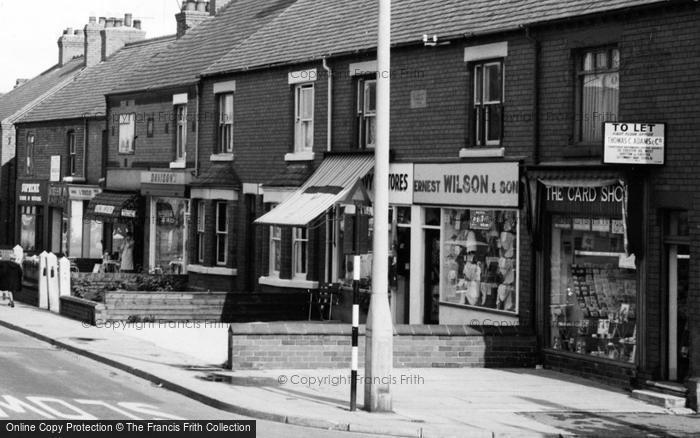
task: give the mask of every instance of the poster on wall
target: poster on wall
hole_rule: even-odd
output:
[[[640,123],[606,122],[604,128],[604,149],[603,160],[604,164],[658,165],[663,165],[665,161],[665,145],[666,125],[662,123]]]

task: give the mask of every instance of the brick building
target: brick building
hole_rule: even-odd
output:
[[[186,32],[152,62],[144,65],[107,96],[109,117],[111,121],[107,161],[107,189],[129,190],[141,197],[145,205],[145,220],[142,224],[144,239],[144,268],[150,271],[188,273],[193,287],[217,290],[251,290],[237,274],[246,259],[238,242],[245,234],[240,232],[238,221],[244,211],[239,201],[248,188],[243,186],[230,164],[234,157],[229,150],[214,153],[209,132],[203,133],[201,126],[219,115],[218,110],[208,102],[198,76],[202,71],[279,14],[289,2],[267,2],[239,1],[234,2],[209,2],[209,18],[199,17],[197,25]],[[126,117],[135,117],[133,136],[139,140],[131,151],[120,148],[122,134],[116,121]],[[196,228],[190,218],[199,215],[208,219],[197,232],[207,236],[201,240],[201,250],[189,238]],[[222,84],[216,92],[231,92],[230,84]],[[183,10],[177,19],[192,15],[192,11]],[[191,200],[202,200],[194,207]]]
[[[431,11],[449,7],[449,13],[426,16],[425,5],[395,4],[392,40],[392,176],[397,182],[392,191],[394,261],[392,307],[396,323],[466,323],[519,325],[520,334],[535,333],[539,341],[538,360],[547,366],[630,386],[672,381],[667,387],[683,395],[690,386],[699,343],[698,298],[692,291],[697,276],[692,264],[694,170],[691,147],[697,110],[692,104],[697,87],[688,73],[697,61],[697,7],[693,2],[664,3],[648,1],[614,2],[585,1],[564,3],[532,2],[503,5],[431,5]],[[357,179],[371,198],[371,171],[363,151],[371,148],[374,40],[373,3],[346,5],[299,1],[204,72],[202,102],[216,102],[213,90],[220,83],[234,83],[234,168],[243,184],[260,185],[266,215],[255,220],[264,231],[253,252],[259,291],[302,290],[349,279],[348,255],[367,253],[372,221],[346,197],[358,198]],[[664,166],[602,164],[604,122],[627,121],[646,130],[665,126],[666,160]],[[476,196],[497,180],[498,196]],[[519,203],[508,197],[511,182],[520,187]],[[202,137],[215,133],[216,121],[202,125]],[[453,181],[468,175],[468,185]],[[312,9],[326,20],[304,13]],[[407,197],[403,186],[415,189]]]
[[[363,289],[369,284],[372,223],[371,207],[376,74],[392,74],[391,188],[391,308],[396,323],[493,326],[526,345],[536,336],[538,347],[532,357],[514,356],[513,365],[543,364],[548,367],[627,385],[654,386],[663,381],[667,390],[689,395],[692,405],[700,360],[700,272],[689,262],[698,256],[695,151],[698,85],[691,74],[700,62],[697,3],[689,1],[615,0],[479,2],[399,2],[393,6],[392,72],[376,72],[376,1],[349,2],[302,0],[270,2],[237,1],[197,17],[178,39],[107,94],[106,190],[129,193],[145,207],[132,224],[143,236],[143,266],[153,272],[187,272],[192,287],[247,292],[300,292],[339,282],[348,304],[353,255],[360,255]],[[643,141],[665,146],[664,165],[651,165],[629,155],[603,161],[605,130],[620,129],[619,140],[629,127],[641,131]],[[620,164],[634,158],[637,165]],[[335,317],[344,318],[342,305]]]
[[[15,241],[15,233],[16,161],[16,121],[36,106],[68,84],[83,69],[83,60],[75,58],[82,56],[82,50],[77,50],[75,41],[82,41],[83,36],[82,31],[74,31],[70,29],[66,29],[58,41],[59,50],[58,63],[31,80],[18,79],[14,89],[0,97],[0,245],[13,245]]]
[[[101,183],[103,179],[103,158],[107,129],[106,112],[104,95],[139,66],[166,47],[175,37],[166,37],[147,40],[138,20],[133,20],[131,14],[126,14],[124,20],[91,17],[84,30],[84,43],[81,47],[81,59],[85,68],[75,80],[21,118],[17,123],[18,143],[18,186],[17,233],[20,243],[29,252],[49,251],[69,256],[83,269],[91,269],[96,260],[102,259],[104,251],[110,252],[115,248],[104,245],[104,233],[122,229],[133,218],[116,216],[108,211],[120,206],[114,202],[128,202],[128,196],[117,194],[103,195]],[[28,194],[26,189],[39,190],[39,196]]]

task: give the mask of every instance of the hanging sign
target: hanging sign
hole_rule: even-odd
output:
[[[603,163],[608,164],[662,165],[665,161],[665,135],[666,127],[664,123],[640,123],[606,122],[604,128],[604,154]]]

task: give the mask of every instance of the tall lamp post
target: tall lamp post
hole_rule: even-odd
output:
[[[392,410],[392,402],[390,386],[393,363],[393,328],[388,297],[389,239],[389,160],[390,138],[390,49],[391,27],[391,0],[379,0],[377,71],[377,87],[376,132],[374,190],[374,217],[372,287],[370,306],[366,324],[365,409],[371,412],[388,412]]]

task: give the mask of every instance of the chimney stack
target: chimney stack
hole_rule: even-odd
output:
[[[101,38],[102,42],[101,47],[101,60],[103,61],[127,44],[145,39],[145,32],[139,28],[133,27],[127,27],[122,25],[122,19],[118,20],[114,19],[116,27],[107,27],[101,30]]]
[[[63,66],[71,60],[76,57],[83,55],[84,47],[84,35],[80,32],[74,32],[72,28],[68,28],[63,31],[63,35],[60,36],[57,42],[59,51],[59,58],[58,62],[59,66]]]
[[[212,16],[217,14],[220,10],[222,8],[228,4],[232,0],[210,0],[209,5],[209,12]]]
[[[84,41],[85,65],[88,67],[95,65],[104,60],[129,43],[143,40],[145,37],[145,32],[141,30],[140,20],[133,20],[133,15],[127,12],[122,19],[100,17],[98,23],[95,17],[90,17],[89,23],[85,26],[84,35]]]
[[[202,0],[195,1],[193,0],[185,0],[182,4],[181,12],[175,15],[177,26],[177,37],[178,39],[185,35],[187,31],[195,27],[208,18],[210,14],[206,11],[210,1]]]

